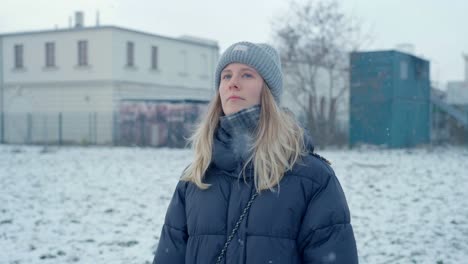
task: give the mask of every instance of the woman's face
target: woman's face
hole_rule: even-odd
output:
[[[260,104],[260,97],[262,88],[264,83],[263,79],[254,68],[250,67],[247,65],[239,63],[232,63],[227,65],[221,73],[219,90],[223,111],[226,116],[237,112],[241,110],[255,105]]]

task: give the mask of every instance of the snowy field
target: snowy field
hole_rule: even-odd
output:
[[[45,263],[111,263],[140,264],[151,263],[154,249],[157,243],[166,209],[182,169],[190,162],[191,154],[188,150],[122,148],[75,147],[53,148],[48,153],[42,153],[42,147],[10,146],[0,145],[0,264]],[[468,263],[468,148],[444,148],[404,150],[379,150],[373,149],[347,150],[333,150],[318,152],[331,161],[345,191],[350,207],[361,263],[367,264],[394,263]]]

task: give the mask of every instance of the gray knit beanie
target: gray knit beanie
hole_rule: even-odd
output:
[[[218,90],[222,71],[228,64],[235,62],[245,64],[253,68],[262,76],[269,88],[276,102],[279,104],[282,92],[283,92],[283,78],[280,59],[279,55],[275,48],[267,44],[261,43],[257,44],[249,42],[238,42],[227,48],[220,58],[217,65],[215,73],[215,89]]]

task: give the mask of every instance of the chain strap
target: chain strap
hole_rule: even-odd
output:
[[[242,221],[248,213],[251,206],[254,200],[258,195],[258,192],[255,192],[251,197],[251,198],[244,209],[239,219],[235,225],[222,250],[221,251],[220,255],[218,256],[216,264],[220,264],[226,252],[228,246],[231,242],[238,230]]]

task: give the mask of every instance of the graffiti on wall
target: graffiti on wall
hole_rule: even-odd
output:
[[[198,119],[206,109],[208,102],[198,101],[185,101],[175,102],[153,101],[121,101],[119,109],[120,139],[120,143],[124,145],[150,146],[161,147],[173,147],[180,148],[185,147],[187,143],[186,139],[190,136]]]

